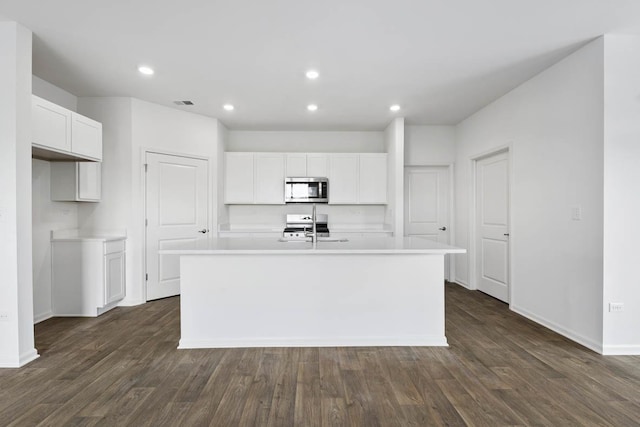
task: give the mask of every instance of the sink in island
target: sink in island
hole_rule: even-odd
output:
[[[195,246],[162,250],[162,254],[180,255],[181,293],[181,336],[179,348],[343,346],[446,346],[444,315],[444,255],[451,253],[464,253],[464,249],[449,246],[418,237],[390,238],[355,238],[347,241],[283,242],[270,238],[250,238],[212,239]]]

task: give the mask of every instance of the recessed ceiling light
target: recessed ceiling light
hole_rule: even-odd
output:
[[[228,111],[232,111],[234,110],[234,106],[230,104],[226,104],[223,106],[224,110]]]
[[[319,76],[319,75],[318,71],[314,70],[310,70],[306,72],[306,77],[313,80],[318,78]]]
[[[307,106],[307,109],[312,112],[317,110],[318,108],[318,106],[314,104],[311,104]]]
[[[395,104],[395,105],[390,106],[390,110],[394,112],[396,112],[400,110],[400,105]]]
[[[152,75],[154,74],[154,70],[151,68],[147,66],[140,66],[138,69],[140,73],[144,74],[145,75]]]

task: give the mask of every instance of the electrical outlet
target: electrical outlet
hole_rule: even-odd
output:
[[[622,303],[610,303],[609,306],[609,311],[612,312],[620,312],[624,311],[624,304]]]
[[[9,319],[9,313],[6,311],[0,311],[0,321],[8,321]]]
[[[572,220],[577,221],[578,221],[582,220],[582,211],[581,206],[576,205],[571,208],[572,214]]]

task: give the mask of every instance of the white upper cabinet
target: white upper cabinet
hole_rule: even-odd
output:
[[[330,154],[329,159],[329,204],[358,204],[359,166],[359,154],[344,153],[346,154]]]
[[[328,177],[328,154],[322,153],[288,153],[286,156],[286,177]]]
[[[56,201],[100,202],[101,196],[101,162],[51,162],[51,200]]]
[[[89,158],[98,159],[102,159],[102,124],[98,122],[76,113],[72,113],[71,132],[72,136],[71,145],[71,151],[76,154]]]
[[[254,204],[254,154],[251,153],[225,152],[224,179],[224,203],[229,204]]]
[[[283,154],[279,153],[254,153],[255,177],[255,186],[254,203],[261,204],[284,204],[284,186],[285,158]]]
[[[314,153],[312,154],[307,154],[307,176],[312,177],[329,177],[328,168],[328,154],[320,153]]]
[[[226,152],[225,159],[224,203],[229,204],[284,204],[285,155],[281,153],[262,153]]]
[[[72,112],[51,102],[33,95],[32,100],[32,143],[43,147],[47,147],[62,151],[71,152],[71,118]]]
[[[46,100],[33,95],[32,100],[32,149],[33,157],[48,160],[71,160],[78,159],[98,161],[102,161],[102,125],[98,122],[64,108]]]
[[[307,176],[307,155],[303,153],[287,153],[286,156],[286,177],[303,177]]]
[[[329,204],[387,204],[387,153],[308,153],[226,152],[225,159],[224,204],[284,204],[284,177],[329,177]]]
[[[387,155],[383,153],[371,153],[369,154],[360,154],[359,175],[359,197],[358,202],[361,204],[387,204]]]

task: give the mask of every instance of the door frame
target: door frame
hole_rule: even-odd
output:
[[[509,285],[509,299],[508,303],[510,307],[514,297],[513,266],[514,243],[513,234],[514,234],[512,201],[513,167],[513,143],[508,144],[491,149],[474,155],[469,158],[471,172],[470,177],[469,212],[468,274],[469,284],[469,289],[474,290],[478,289],[478,280],[477,267],[479,263],[477,249],[477,214],[477,162],[498,154],[506,153],[508,162],[508,200],[509,242],[507,266],[507,278]]]
[[[449,226],[449,245],[455,246],[455,232],[456,228],[455,219],[455,163],[421,163],[419,164],[405,164],[403,170],[403,178],[406,174],[407,170],[412,169],[417,169],[429,167],[447,167],[449,178],[449,198],[448,196],[449,210],[448,220]],[[455,256],[450,255],[448,277],[449,277],[448,281],[455,282]],[[407,201],[404,198],[407,182],[406,184],[406,180],[403,184],[403,212]],[[406,233],[406,224],[404,224],[405,219],[403,216],[403,228]]]
[[[147,270],[147,228],[146,224],[147,214],[147,187],[146,158],[147,154],[156,154],[202,160],[207,161],[207,194],[209,199],[207,207],[207,228],[212,230],[213,210],[213,205],[212,184],[211,158],[206,156],[196,155],[191,154],[146,147],[141,147],[140,167],[142,190],[142,202],[144,208],[140,216],[140,223],[143,230],[142,255],[143,260],[142,265],[143,266],[140,279],[143,284],[142,289],[143,289],[142,296],[144,302],[147,302],[147,282],[146,278]]]

